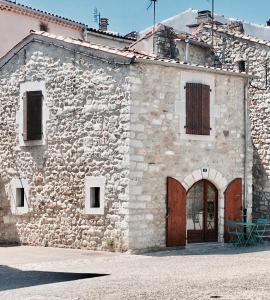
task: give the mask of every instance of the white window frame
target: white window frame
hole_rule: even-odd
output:
[[[16,118],[16,123],[19,129],[19,145],[22,146],[39,146],[46,145],[47,135],[47,122],[49,119],[49,111],[47,105],[47,97],[45,81],[36,81],[32,82],[25,82],[20,84],[20,89],[19,110],[17,111]],[[24,99],[26,96],[26,92],[30,92],[32,91],[42,91],[43,96],[42,103],[42,132],[43,132],[41,140],[30,140],[28,141],[23,139],[23,125],[24,113],[23,115],[24,107]]]
[[[85,179],[85,208],[84,212],[85,214],[98,215],[104,215],[105,193],[105,186],[106,178],[104,177],[100,177],[86,176]],[[90,189],[94,187],[99,187],[100,189],[100,207],[92,207],[91,208]]]
[[[180,77],[180,98],[176,99],[175,106],[175,111],[179,118],[179,125],[178,132],[180,140],[193,140],[206,141],[206,142],[215,140],[216,131],[216,127],[217,107],[215,104],[216,95],[215,94],[215,76],[212,74],[206,74],[208,73],[189,71],[191,72],[183,71]],[[210,135],[205,135],[187,134],[186,131],[186,88],[185,90],[186,83],[198,83],[210,86],[210,125],[211,129],[210,131]]]
[[[10,184],[9,189],[9,195],[10,201],[11,211],[13,215],[21,215],[26,214],[30,211],[29,204],[29,187],[28,180],[26,179],[13,178]],[[21,189],[19,188],[24,188],[25,199],[24,200],[24,206],[22,207],[17,207],[17,189]]]

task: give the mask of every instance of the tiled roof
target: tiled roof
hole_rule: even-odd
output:
[[[47,37],[56,40],[76,45],[95,50],[99,50],[105,52],[118,55],[129,58],[133,58],[135,56],[141,57],[145,57],[146,55],[142,53],[136,53],[135,55],[135,51],[131,51],[124,49],[120,49],[107,46],[103,45],[99,45],[95,44],[85,41],[63,36],[55,35],[56,34],[40,31],[31,31],[30,35],[34,35]]]
[[[74,26],[80,27],[83,29],[87,28],[87,31],[92,32],[99,34],[116,38],[124,39],[126,40],[135,41],[136,39],[126,37],[121,35],[103,31],[96,29],[88,27],[89,26],[80,22],[54,14],[37,9],[31,7],[20,3],[15,3],[14,1],[8,0],[0,0],[0,6],[2,5],[6,5],[10,7],[10,8],[14,8],[31,11],[32,13],[45,15],[52,18],[61,20],[62,21],[66,23],[72,24]]]
[[[102,34],[116,38],[125,39],[125,40],[134,41],[132,42],[136,41],[136,38],[129,37],[123,36],[119,34],[114,33],[100,30],[92,28],[89,28],[88,26],[87,31],[88,31],[100,34]]]
[[[215,26],[213,30],[219,33],[223,33],[226,34],[230,36],[235,36],[233,37],[239,38],[256,43],[264,45],[270,46],[270,41],[257,38],[253,36],[247,35],[243,33],[232,31],[227,29],[222,26]],[[207,24],[202,27],[203,28],[209,29],[208,30],[212,28],[211,25],[207,25]]]

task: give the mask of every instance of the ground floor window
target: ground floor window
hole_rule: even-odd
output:
[[[96,215],[94,214],[103,215],[104,213],[104,204],[105,182],[105,177],[97,177],[87,176],[85,179],[85,213],[87,214],[91,214]]]
[[[29,187],[28,180],[24,178],[13,178],[10,183],[9,188],[9,193],[10,203],[12,214],[16,215],[20,215],[28,213],[30,209],[29,204]]]

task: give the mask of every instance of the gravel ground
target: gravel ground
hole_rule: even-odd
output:
[[[0,299],[31,299],[35,300],[84,299],[91,300],[100,299],[127,300],[140,299],[144,300],[153,299],[234,299],[257,300],[270,299],[270,246],[265,246],[258,248],[249,248],[239,251],[226,246],[216,245],[193,245],[184,250],[167,251],[137,255],[106,253],[88,251],[31,247],[12,247],[0,248]]]

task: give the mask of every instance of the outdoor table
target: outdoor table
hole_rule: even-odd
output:
[[[244,239],[242,244],[245,248],[250,242],[250,244],[254,244],[256,243],[255,236],[257,225],[256,223],[250,222],[238,222],[236,223],[239,228],[243,228],[242,229],[244,233]]]

